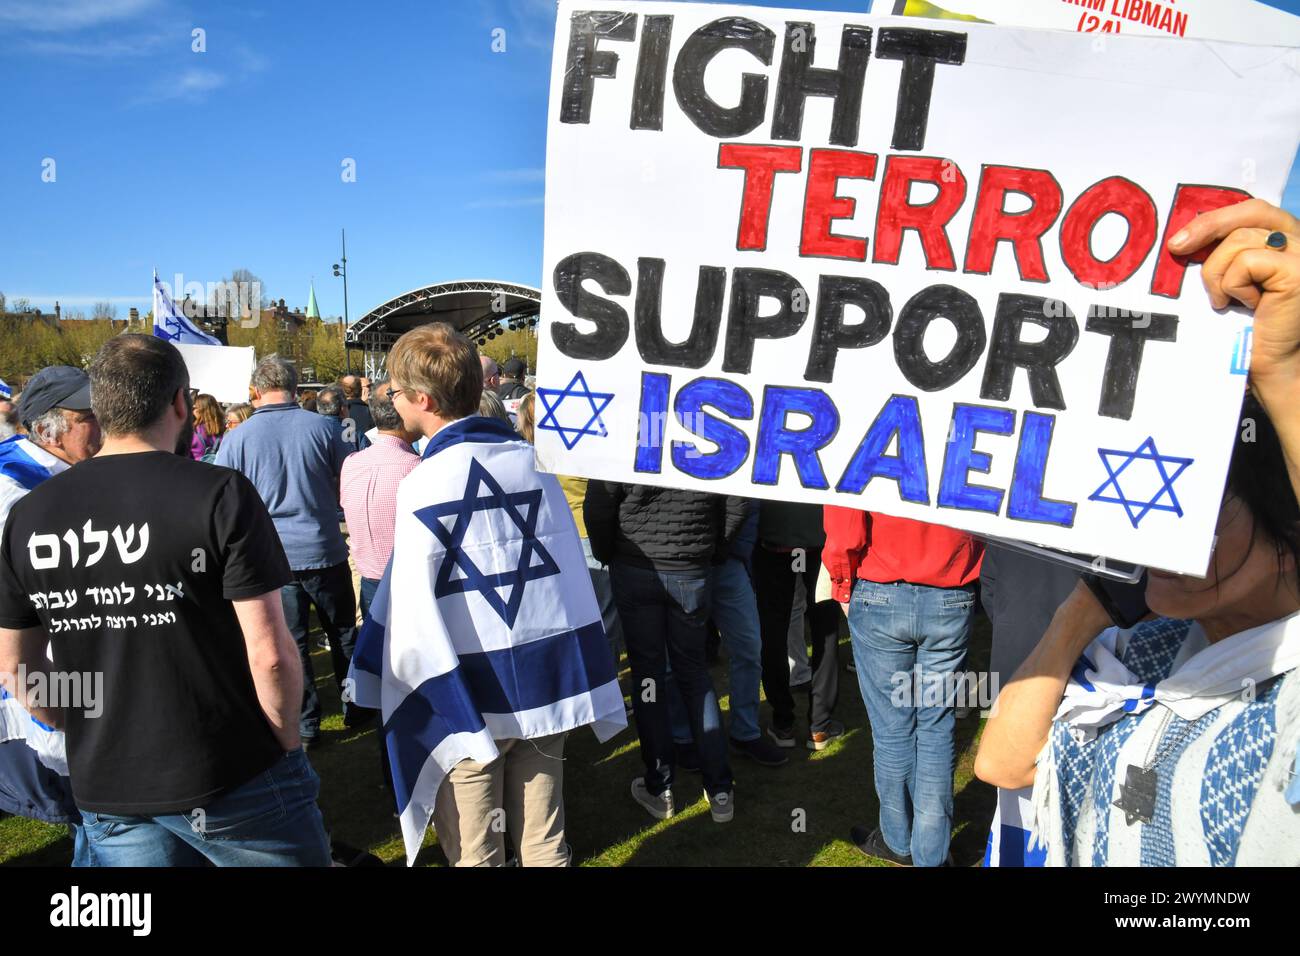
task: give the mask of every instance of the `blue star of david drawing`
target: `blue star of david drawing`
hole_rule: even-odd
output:
[[[1119,504],[1124,507],[1134,528],[1138,528],[1142,519],[1152,511],[1164,511],[1183,516],[1183,511],[1173,488],[1174,481],[1193,463],[1193,459],[1160,455],[1153,440],[1150,436],[1135,452],[1101,449],[1097,450],[1110,477],[1096,492],[1091,495],[1089,500]],[[1149,501],[1131,499],[1125,495],[1119,481],[1120,475],[1134,462],[1140,460],[1152,461],[1159,472],[1163,485]],[[1122,459],[1122,463],[1116,469],[1111,458]],[[1107,489],[1113,487],[1114,495],[1107,495]]]
[[[536,429],[557,431],[567,449],[571,450],[585,435],[606,436],[608,432],[599,414],[608,406],[614,397],[614,393],[596,393],[591,391],[580,370],[564,389],[537,388],[537,394],[547,412],[536,425]],[[566,398],[584,399],[590,404],[591,416],[581,428],[574,428],[561,425],[556,418],[556,413]]]
[[[489,472],[476,460],[471,460],[469,477],[463,498],[417,510],[415,516],[431,530],[447,550],[436,577],[434,589],[435,599],[472,590],[478,592],[508,626],[513,626],[520,607],[527,582],[561,573],[557,563],[534,535],[543,492],[541,488],[529,491],[507,494]],[[485,575],[462,548],[474,512],[502,510],[523,534],[523,540],[517,566],[512,570]],[[454,579],[450,576],[458,566],[465,577]],[[449,515],[455,518],[449,529],[441,519]],[[502,588],[510,588],[509,598],[504,598],[498,591]],[[487,490],[488,494],[479,495],[480,485]]]

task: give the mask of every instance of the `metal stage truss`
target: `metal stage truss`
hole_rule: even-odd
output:
[[[382,375],[388,351],[402,334],[418,326],[438,321],[447,322],[480,345],[507,331],[529,329],[535,333],[540,308],[541,290],[513,283],[487,280],[461,280],[431,285],[410,291],[391,299],[367,313],[349,327],[346,338],[346,348],[362,350],[366,376],[373,378]]]

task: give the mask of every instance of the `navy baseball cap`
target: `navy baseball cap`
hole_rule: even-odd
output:
[[[79,411],[91,409],[90,384],[87,374],[82,370],[68,366],[50,366],[39,371],[29,381],[22,392],[18,408],[19,418],[25,426],[29,427],[31,423],[52,409],[61,408]]]

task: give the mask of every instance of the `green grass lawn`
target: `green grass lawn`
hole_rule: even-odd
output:
[[[570,735],[566,751],[567,836],[579,865],[590,866],[812,866],[886,865],[861,854],[847,841],[848,828],[858,822],[874,827],[878,811],[872,783],[871,736],[854,674],[841,668],[838,716],[849,727],[846,736],[819,754],[798,746],[784,768],[766,768],[733,754],[737,812],[731,824],[712,823],[698,774],[680,774],[674,789],[679,814],[665,822],[654,822],[629,795],[630,780],[643,772],[634,726],[602,745],[585,728]],[[376,731],[348,731],[342,724],[327,652],[313,655],[326,714],[321,745],[310,755],[322,782],[320,806],[335,839],[370,851],[390,865],[403,865],[404,855],[398,823],[382,787]],[[958,865],[976,865],[983,854],[993,809],[994,791],[973,777],[971,768],[981,723],[977,711],[959,723],[953,854]],[[0,864],[67,866],[73,852],[66,828],[10,816],[0,821]],[[977,621],[966,669],[988,670],[989,624],[981,614]],[[431,827],[417,865],[446,865]],[[724,710],[728,708],[726,655],[712,671]],[[840,646],[841,665],[852,659],[845,635]],[[771,713],[764,703],[759,714],[765,728]],[[806,734],[802,713],[796,731]],[[806,699],[796,694],[796,706],[803,707]]]

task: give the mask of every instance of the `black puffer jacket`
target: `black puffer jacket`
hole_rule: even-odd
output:
[[[724,559],[747,514],[749,503],[745,498],[666,488],[592,480],[588,485],[583,516],[594,556],[606,565],[616,562],[667,571],[699,569]]]

